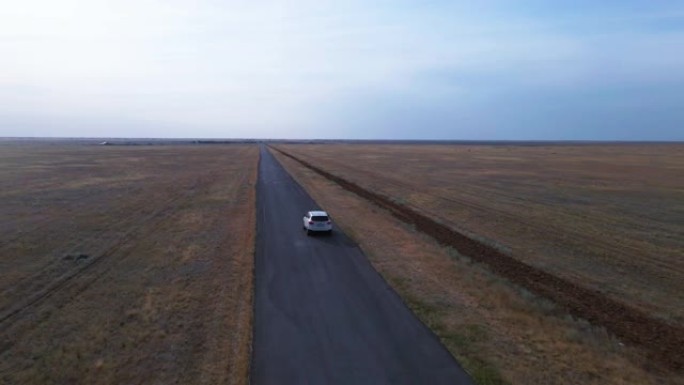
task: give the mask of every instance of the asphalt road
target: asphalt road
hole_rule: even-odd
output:
[[[305,212],[319,207],[311,198],[289,175],[269,152],[262,146],[257,189],[257,227],[254,340],[251,373],[251,384],[472,384],[471,380],[440,342],[410,311],[374,269],[358,246],[337,228],[331,236],[307,236],[302,228],[302,218]]]

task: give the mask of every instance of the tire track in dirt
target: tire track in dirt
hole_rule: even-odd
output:
[[[139,231],[149,220],[159,215],[160,211],[151,216],[148,220],[144,221],[135,227],[131,227],[123,236],[108,247],[98,256],[92,259],[79,267],[72,269],[65,274],[48,284],[46,288],[30,295],[26,302],[8,311],[4,314],[0,315],[0,329],[4,323],[14,316],[53,294],[63,286],[70,281],[110,256],[120,248],[126,241],[130,240],[132,234]],[[40,274],[36,277],[32,277],[30,281],[40,280]]]
[[[460,253],[484,265],[497,274],[527,289],[536,294],[549,299],[566,309],[571,315],[585,319],[594,324],[603,326],[610,332],[627,342],[642,349],[649,359],[667,368],[678,370],[684,369],[684,328],[666,323],[630,306],[609,298],[600,292],[583,287],[517,260],[492,247],[456,231],[408,207],[397,203],[385,196],[369,191],[358,185],[315,166],[297,157],[276,148],[270,147],[347,190],[380,206],[399,219],[432,237],[443,245],[453,247]]]
[[[54,257],[47,260],[42,268],[7,287],[2,293],[17,292],[19,296],[25,297],[32,292],[36,292],[53,281],[55,276],[60,276],[64,274],[68,274],[70,270],[78,269],[74,262],[66,263],[65,259],[76,258],[80,251],[87,251],[89,255],[100,255],[111,247],[112,242],[116,243],[118,233],[125,234],[127,229],[134,225],[135,214],[126,214],[143,208],[149,202],[141,201],[132,207],[119,207],[115,210],[107,213],[109,217],[121,219],[106,223],[106,226],[96,226],[101,228],[85,239],[74,232],[71,237],[65,238],[64,245],[56,246],[51,253]],[[60,221],[59,215],[50,220],[44,221],[38,226],[33,227],[33,232],[39,232],[44,228]],[[0,307],[0,315],[5,309]],[[82,262],[79,267],[84,267]],[[91,262],[86,259],[85,263]],[[101,247],[93,247],[97,245]]]
[[[211,180],[212,175],[206,175],[191,181],[175,181],[171,184],[160,185],[152,191],[136,191],[134,194],[146,197],[129,206],[120,206],[106,213],[108,218],[121,218],[112,222],[100,224],[102,228],[85,239],[78,233],[67,239],[64,245],[56,247],[50,254],[54,254],[54,258],[49,259],[39,270],[2,290],[1,294],[18,293],[13,296],[24,298],[42,290],[42,289],[76,270],[87,267],[84,265],[93,261],[92,257],[76,266],[73,261],[64,261],[63,255],[76,258],[80,251],[86,251],[88,256],[101,256],[118,243],[131,232],[130,228],[140,228],[140,213],[149,213],[142,218],[159,215],[157,207],[166,207],[187,196],[187,191],[192,191],[203,183],[202,180]],[[178,191],[182,191],[168,198],[168,194],[151,196],[156,191],[160,191],[164,194],[169,191]],[[46,222],[49,226],[59,221],[59,217]],[[4,314],[6,308],[14,306],[10,304],[0,309],[0,314]],[[3,319],[0,315],[0,324]],[[151,201],[157,203],[150,205]]]
[[[56,248],[54,252],[55,256],[49,260],[41,269],[4,289],[1,294],[18,293],[13,296],[29,297],[59,280],[90,263],[92,259],[81,262],[77,260],[65,261],[62,254],[76,259],[79,251],[87,251],[87,256],[96,255],[102,255],[119,242],[129,231],[125,230],[136,226],[136,221],[139,217],[139,213],[149,206],[149,200],[142,200],[131,206],[118,208],[114,211],[107,213],[109,217],[122,219],[108,223],[85,240],[77,234],[66,240],[66,245]],[[0,309],[0,314],[4,314],[7,307],[12,307],[13,303]],[[48,221],[48,226],[59,220]],[[168,200],[163,204],[168,204],[173,200]],[[42,227],[37,227],[35,231],[40,231]],[[0,323],[2,323],[2,316],[0,316]]]
[[[97,266],[101,266],[115,254],[129,244],[131,240],[144,236],[145,232],[154,231],[154,224],[171,215],[176,211],[183,199],[189,196],[188,191],[195,195],[197,188],[209,188],[205,182],[211,180],[213,176],[209,175],[198,178],[189,186],[183,189],[181,194],[176,195],[160,204],[161,208],[154,211],[131,227],[102,251],[97,257],[55,279],[36,292],[28,294],[27,298],[0,315],[0,331],[6,331],[17,323],[27,319],[33,324],[41,322],[43,317],[21,317],[21,315],[39,306],[49,299],[65,292],[62,300],[55,304],[56,308],[60,308],[75,298],[77,294],[85,290],[110,270],[112,266],[104,266],[101,270],[96,272],[81,284],[76,283],[77,279],[83,277]],[[0,341],[0,353],[6,351],[14,344],[10,341]],[[25,329],[14,333],[15,338],[24,334],[32,329],[32,325],[26,325]]]

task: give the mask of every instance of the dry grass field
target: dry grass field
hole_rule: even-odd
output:
[[[239,145],[189,146],[102,146],[0,143],[0,383],[7,384],[116,384],[151,383],[166,384],[243,384],[247,382],[251,333],[255,194],[258,152],[257,146]]]
[[[525,262],[628,303],[672,323],[684,324],[684,172],[684,145],[624,145],[529,146],[413,145],[291,145],[279,147],[328,171],[415,208],[458,230],[491,244]]]
[[[562,308],[500,278],[486,267],[422,234],[370,202],[348,191],[290,158],[274,152],[278,158],[295,177],[335,219],[337,224],[358,241],[376,268],[481,384],[513,383],[518,384],[538,383],[565,384],[684,383],[683,373],[666,370],[650,361],[643,352],[617,340],[600,327],[570,316]],[[594,167],[573,166],[583,147],[506,148],[475,146],[276,145],[276,147],[329,171],[425,212],[452,226],[530,263],[547,262],[536,265],[546,269],[555,259],[543,254],[544,246],[571,246],[568,254],[577,264],[582,264],[582,245],[562,236],[557,239],[540,223],[535,233],[531,227],[541,215],[553,216],[553,212],[544,214],[531,212],[532,207],[571,216],[570,203],[541,193],[546,183],[555,188],[574,186],[569,192],[604,185],[603,192],[580,194],[573,198],[587,201],[589,196],[603,196],[593,202],[596,207],[577,214],[587,219],[564,224],[571,233],[586,236],[590,247],[592,232],[582,228],[582,223],[601,223],[604,217],[592,222],[592,216],[617,210],[604,202],[611,200],[610,184],[614,183],[623,200],[638,206],[640,199],[623,191],[641,188],[642,193],[670,197],[669,208],[651,207],[651,210],[673,210],[667,216],[675,226],[659,226],[668,230],[672,244],[655,243],[652,247],[669,250],[672,263],[676,264],[678,226],[683,207],[677,205],[677,187],[677,168],[682,166],[682,147],[636,148],[637,153],[651,154],[655,159],[644,163],[661,171],[649,176],[665,185],[653,193],[638,181],[614,182],[620,179],[639,178],[627,173],[620,176],[611,173],[602,182]],[[586,156],[611,164],[611,152],[630,151],[618,147],[586,147]],[[670,322],[677,322],[675,300],[655,291],[663,299],[660,315]],[[563,262],[549,270],[589,286],[592,277],[576,274],[585,270],[580,266],[567,275],[563,273]],[[507,189],[491,175],[502,174],[510,167],[520,178]],[[526,160],[520,169],[499,161],[495,155]],[[514,239],[510,243],[502,236],[516,230],[528,243]],[[511,216],[486,217],[507,210],[520,216],[517,226]],[[539,164],[540,160],[560,153],[566,156],[547,165]],[[572,171],[566,179],[552,171],[553,167]],[[472,182],[461,197],[458,185],[467,180]],[[594,183],[586,183],[580,175],[593,174]],[[630,284],[631,276],[623,276],[622,290]],[[657,215],[643,226],[656,226]],[[616,233],[615,229],[607,225],[602,233]],[[454,215],[461,211],[471,214],[462,218]],[[588,264],[606,263],[605,259],[597,261],[587,260]],[[672,296],[679,296],[674,287],[668,287]],[[655,277],[651,277],[655,285],[665,285]],[[518,201],[529,202],[518,208]],[[632,296],[629,304],[638,303]]]

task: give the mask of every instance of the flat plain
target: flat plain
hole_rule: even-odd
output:
[[[255,194],[258,151],[257,146],[239,145],[183,146],[100,146],[56,143],[0,143],[0,338],[0,383],[247,383],[251,333]]]
[[[684,324],[684,180],[684,144],[545,145],[387,145],[327,144],[323,145],[285,145],[279,147],[296,156],[355,183],[415,208],[460,231],[499,248],[525,262],[618,299],[674,324]]]
[[[251,337],[257,146],[236,144],[107,146],[2,142],[0,152],[0,383],[247,383]],[[400,145],[356,144],[295,145],[276,144],[278,148],[420,212],[531,265],[600,292],[674,325],[684,325],[684,261],[681,257],[684,244],[684,145]],[[623,344],[600,327],[572,317],[548,301],[509,283],[468,257],[439,244],[374,205],[345,190],[280,153],[274,155],[366,253],[376,269],[480,384],[529,383],[569,384],[684,383],[683,375],[653,365],[639,350]]]
[[[684,383],[681,369],[668,370],[678,365],[676,344],[663,345],[662,352],[671,351],[675,356],[651,355],[660,345],[647,342],[634,345],[618,339],[609,330],[616,325],[632,325],[636,335],[654,337],[651,327],[659,323],[670,324],[669,332],[680,333],[681,325],[672,314],[678,312],[674,300],[663,297],[662,318],[636,325],[621,319],[623,314],[606,309],[604,315],[612,316],[608,330],[601,323],[593,324],[568,313],[567,308],[527,290],[517,279],[512,281],[491,270],[491,265],[480,257],[463,254],[428,235],[369,193],[385,196],[387,201],[443,223],[461,233],[532,265],[536,258],[520,257],[512,245],[539,250],[540,245],[562,242],[546,233],[542,222],[539,232],[519,231],[524,241],[505,243],[499,235],[502,226],[518,226],[511,217],[491,218],[486,216],[510,209],[527,225],[531,218],[530,208],[506,207],[506,201],[496,195],[511,195],[510,200],[525,199],[535,201],[540,186],[564,178],[551,169],[554,165],[540,165],[539,161],[565,150],[586,156],[594,151],[605,152],[600,146],[549,146],[542,148],[462,145],[434,146],[419,145],[327,144],[317,145],[273,145],[274,153],[287,169],[333,217],[337,225],[358,242],[375,267],[413,310],[435,333],[479,384],[532,383],[565,384]],[[681,146],[671,145],[655,148],[650,145],[643,150],[666,163],[648,162],[668,185],[681,184],[676,175],[681,166]],[[488,179],[487,175],[505,172],[508,167],[522,179],[508,188]],[[662,188],[655,193],[670,195],[669,219],[681,214],[681,207],[676,204],[681,188]],[[538,156],[527,161],[526,167],[517,168],[506,164],[507,155],[491,158],[496,152],[524,159],[537,152]],[[462,189],[467,192],[483,183],[482,194],[459,195],[459,184],[468,180],[473,184]],[[576,173],[596,174],[596,166],[585,168],[566,158]],[[434,197],[434,185],[451,185],[449,196]],[[612,179],[635,177],[625,172],[594,182],[610,184]],[[478,216],[464,218],[444,215],[461,209]],[[553,270],[538,264],[536,268],[566,277],[560,266]],[[582,231],[582,222],[565,223],[569,231]],[[588,287],[589,276],[572,277],[581,287]],[[537,204],[556,211],[548,196]],[[678,264],[676,243],[669,251],[674,264]],[[536,183],[536,187],[514,191],[515,186]],[[634,297],[617,299],[634,307]],[[667,229],[676,242],[677,225]],[[611,164],[613,155],[606,155],[600,162]],[[434,159],[436,154],[451,161],[441,163]],[[645,195],[650,189],[633,182]],[[500,190],[485,197],[487,187]],[[491,229],[488,238],[476,229]],[[662,285],[658,277],[651,277],[653,284]],[[631,277],[624,277],[623,287],[629,285]],[[463,164],[478,168],[463,171]],[[581,215],[592,217],[592,209]],[[589,244],[593,235],[585,232]],[[531,174],[538,178],[526,182]],[[473,199],[478,206],[466,204]],[[675,297],[677,289],[669,288]],[[457,208],[459,200],[465,207]]]

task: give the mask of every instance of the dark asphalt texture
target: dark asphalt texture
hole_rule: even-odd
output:
[[[289,384],[472,384],[471,380],[434,334],[416,318],[374,269],[358,246],[337,228],[329,235],[307,236],[302,228],[302,218],[306,211],[320,208],[304,190],[295,182],[266,148],[262,146],[257,189],[257,224],[254,339],[250,382],[256,385]]]

